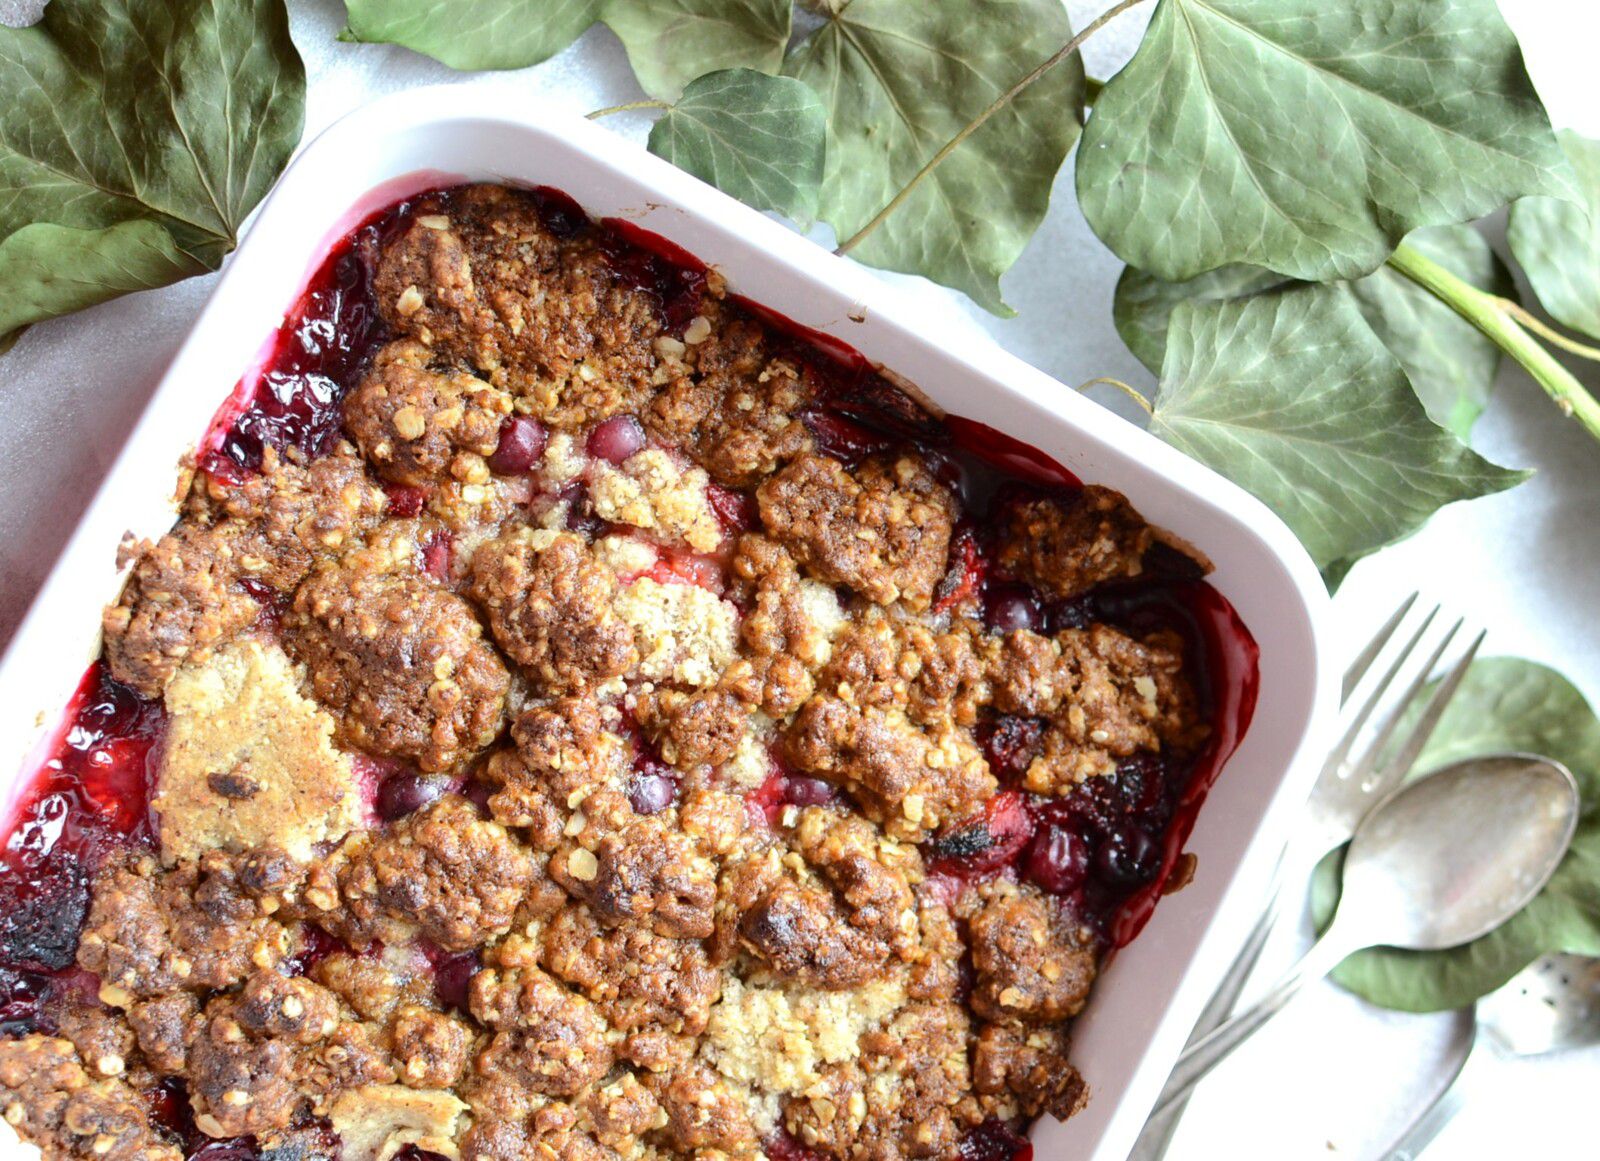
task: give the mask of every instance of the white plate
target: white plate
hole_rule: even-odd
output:
[[[915,384],[947,410],[983,421],[1045,450],[1085,480],[1123,490],[1146,517],[1200,547],[1217,566],[1210,581],[1231,601],[1260,644],[1261,693],[1253,724],[1209,796],[1187,847],[1199,860],[1193,884],[1161,903],[1144,933],[1109,964],[1075,1030],[1073,1056],[1092,1088],[1088,1110],[1064,1125],[1042,1123],[1033,1134],[1040,1161],[1123,1158],[1210,989],[1253,921],[1280,836],[1307,791],[1335,685],[1323,632],[1328,600],[1312,564],[1285,526],[1261,504],[1227,481],[987,342],[925,334],[912,310],[875,278],[599,127],[577,119],[504,112],[470,89],[412,90],[374,102],[343,119],[303,150],[267,200],[0,663],[0,769],[11,772],[8,798],[57,731],[62,709],[98,648],[99,611],[119,588],[114,556],[125,533],[155,538],[175,521],[174,469],[243,375],[252,374],[264,346],[330,242],[366,210],[450,176],[551,185],[573,196],[592,215],[631,219],[720,268],[737,292],[852,346]]]

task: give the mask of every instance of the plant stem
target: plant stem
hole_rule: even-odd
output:
[[[845,255],[873,232],[881,223],[903,204],[918,185],[991,118],[1012,102],[1015,98],[1058,64],[1072,56],[1092,34],[1116,16],[1145,0],[1121,0],[1090,23],[1047,59],[1019,80],[948,141],[873,218],[837,247],[835,254]]]
[[[593,120],[619,113],[636,110],[653,109],[665,111],[672,107],[669,103],[661,100],[651,99],[644,99],[597,109],[586,114],[587,119]]]
[[[1125,382],[1110,376],[1098,376],[1079,385],[1077,389],[1080,393],[1085,393],[1090,388],[1097,385],[1107,385],[1115,387],[1139,405],[1147,415],[1153,415],[1153,407],[1149,399],[1130,385]]]
[[[1547,324],[1513,300],[1500,298],[1499,302],[1502,308],[1522,325],[1563,350],[1589,360],[1600,361],[1600,349],[1573,339]]]
[[[1389,258],[1388,265],[1429,291],[1478,329],[1527,370],[1566,415],[1576,418],[1595,438],[1600,439],[1600,404],[1560,362],[1516,321],[1503,299],[1482,291],[1410,247],[1401,244]]]

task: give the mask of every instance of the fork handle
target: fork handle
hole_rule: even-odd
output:
[[[1246,982],[1253,972],[1282,908],[1280,873],[1275,873],[1267,903],[1255,926],[1197,1021],[1185,1047],[1198,1043],[1204,1036],[1223,1023],[1236,1005]],[[1184,1096],[1163,1113],[1150,1115],[1129,1154],[1128,1161],[1161,1161],[1169,1148],[1188,1097]]]
[[[1483,1037],[1475,1027],[1473,1042],[1457,1069],[1444,1088],[1383,1155],[1383,1161],[1414,1161],[1437,1137],[1467,1102],[1485,1070],[1485,1058],[1489,1055],[1483,1046]]]
[[[1270,992],[1250,1008],[1225,1022],[1185,1050],[1171,1074],[1151,1116],[1162,1116],[1180,1101],[1216,1066],[1264,1025],[1308,983],[1322,979],[1353,950],[1334,924]]]

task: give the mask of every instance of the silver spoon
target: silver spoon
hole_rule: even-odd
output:
[[[1493,930],[1527,904],[1547,882],[1567,850],[1577,824],[1579,792],[1570,771],[1558,762],[1530,754],[1499,754],[1463,760],[1397,789],[1374,806],[1355,833],[1345,858],[1341,904],[1327,930],[1275,988],[1251,1008],[1224,1023],[1183,1052],[1152,1114],[1161,1115],[1296,995],[1305,984],[1320,979],[1356,950],[1382,945],[1417,950],[1440,950],[1466,943]]]
[[[1474,1028],[1467,1049],[1448,1085],[1385,1155],[1385,1161],[1413,1161],[1475,1093],[1492,1085],[1492,1078],[1483,1075],[1494,1052],[1509,1057],[1531,1056],[1600,1044],[1600,959],[1570,955],[1550,955],[1534,963],[1500,989],[1478,1001],[1474,1013]]]

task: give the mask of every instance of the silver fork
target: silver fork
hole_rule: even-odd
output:
[[[1349,704],[1358,687],[1408,619],[1419,594],[1407,597],[1354,659],[1344,675],[1341,692],[1345,730],[1329,756],[1311,792],[1300,825],[1279,858],[1263,913],[1195,1025],[1188,1042],[1191,1046],[1221,1024],[1233,1010],[1282,911],[1282,884],[1306,882],[1322,858],[1348,841],[1371,806],[1402,780],[1436,727],[1485,637],[1480,631],[1430,696],[1413,730],[1390,752],[1406,710],[1420,701],[1430,676],[1465,623],[1459,619],[1446,631],[1394,701],[1380,717],[1381,724],[1360,755],[1352,759],[1353,750],[1442,610],[1437,604],[1424,615],[1358,706]],[[1187,1101],[1186,1097],[1150,1117],[1129,1156],[1129,1161],[1159,1161],[1165,1154]]]

